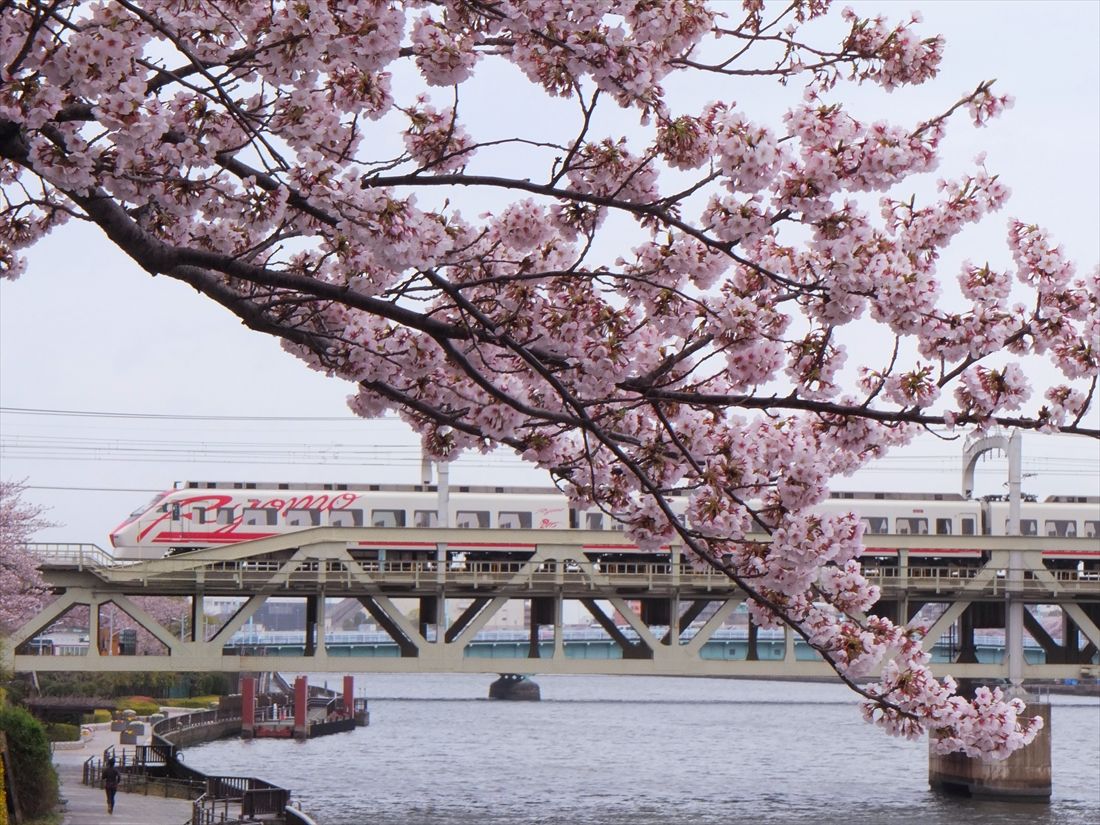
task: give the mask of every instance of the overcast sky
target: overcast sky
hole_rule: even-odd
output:
[[[271,340],[247,330],[218,306],[168,278],[150,278],[92,230],[72,223],[31,252],[29,270],[18,282],[0,282],[0,476],[27,481],[30,499],[50,507],[49,517],[63,526],[40,533],[39,540],[106,543],[109,530],[153,493],[183,479],[217,480],[415,482],[420,474],[417,441],[397,420],[367,421],[352,418],[344,403],[350,387],[308,370]],[[924,14],[923,30],[947,35],[947,51],[942,78],[917,92],[854,99],[864,117],[909,119],[907,106],[929,115],[988,77],[1016,97],[1016,107],[986,131],[965,130],[951,143],[941,175],[960,175],[980,149],[1014,192],[1008,208],[951,252],[1006,268],[1011,263],[1002,241],[1008,215],[1046,226],[1086,272],[1100,261],[1100,78],[1100,2],[1065,3],[879,3],[893,18],[919,8]],[[1094,442],[1027,434],[1024,441],[1025,490],[1039,494],[1096,493],[1100,482],[1100,451]],[[838,480],[836,489],[959,490],[961,443],[930,441],[888,458],[856,478]],[[472,457],[454,467],[453,483],[546,483],[513,458]],[[988,462],[979,474],[979,492],[1001,492],[1004,463]],[[751,97],[737,94],[749,116]]]

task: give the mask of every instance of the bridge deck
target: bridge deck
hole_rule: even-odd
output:
[[[18,670],[141,670],[434,671],[499,672],[501,662],[471,654],[470,644],[509,600],[525,600],[531,619],[531,646],[527,658],[508,660],[509,672],[693,674],[764,676],[829,674],[824,662],[799,658],[789,635],[780,660],[756,660],[755,638],[744,660],[717,660],[704,655],[704,647],[747,597],[723,574],[683,564],[677,548],[651,562],[599,560],[592,551],[627,551],[632,547],[623,535],[608,532],[349,528],[317,528],[297,533],[144,561],[120,561],[89,545],[50,545],[41,549],[44,575],[63,594],[54,604],[12,636],[9,650],[16,650],[74,605],[93,606],[89,638],[97,639],[100,607],[113,602],[163,645],[163,656],[103,656],[94,644],[82,657],[14,655],[8,664]],[[884,608],[907,618],[930,602],[944,607],[925,640],[930,650],[943,634],[973,623],[975,605],[1002,606],[1008,597],[1032,604],[1058,604],[1072,633],[1060,642],[1029,625],[1047,660],[1026,665],[1028,679],[1069,678],[1092,672],[1100,645],[1100,581],[1091,570],[1047,566],[1043,552],[1100,559],[1100,539],[915,536],[872,536],[876,555],[865,561],[866,576],[882,588]],[[303,655],[257,657],[229,644],[235,634],[268,598],[304,598],[308,607]],[[328,651],[323,632],[326,599],[356,598],[393,639],[398,656],[347,658]],[[245,597],[244,606],[209,639],[179,639],[153,620],[129,596],[186,596],[200,610],[205,597]],[[618,657],[595,660],[567,653],[562,628],[562,601],[579,600],[619,649]],[[956,677],[1004,677],[1004,663],[968,661],[965,649],[949,669]],[[412,546],[424,552],[414,560],[387,560],[382,549],[407,551]],[[394,600],[417,599],[427,618],[414,617]],[[447,555],[459,548],[478,549],[478,560]],[[550,644],[539,644],[539,625],[554,629]],[[432,605],[462,603],[453,618]],[[1022,559],[1022,578],[1010,575],[1013,558]],[[673,623],[693,633],[669,633]],[[961,554],[976,556],[963,562],[950,560]],[[485,561],[493,552],[512,557]]]

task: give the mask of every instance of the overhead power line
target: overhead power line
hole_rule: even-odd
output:
[[[87,492],[132,493],[160,493],[165,491],[160,488],[131,488],[109,487],[66,486],[58,485],[22,485],[23,489],[34,490]]]
[[[39,408],[0,407],[0,414],[11,414],[37,416],[51,416],[91,418],[159,420],[235,421],[329,421],[350,422],[366,420],[353,415],[339,416],[259,416],[144,413],[68,410],[59,410]]]

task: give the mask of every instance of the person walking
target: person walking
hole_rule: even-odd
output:
[[[109,758],[104,769],[102,774],[103,784],[106,796],[107,808],[109,814],[113,814],[116,793],[121,777],[119,770],[115,766],[115,762],[113,758]]]

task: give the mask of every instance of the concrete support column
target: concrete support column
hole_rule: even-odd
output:
[[[1043,801],[1049,799],[1052,789],[1050,704],[1043,702],[1032,702],[1026,707],[1025,716],[1042,716],[1045,725],[1031,744],[1001,761],[985,761],[958,753],[939,755],[932,752],[931,747],[935,734],[930,734],[929,769],[929,786],[936,790],[978,797]]]
[[[294,718],[293,733],[295,738],[304,739],[308,738],[308,678],[304,675],[296,678],[294,688]]]
[[[553,627],[554,637],[553,644],[554,648],[552,656],[559,659],[563,659],[565,655],[563,633],[563,599],[560,591],[555,595],[554,606],[554,623]]]
[[[201,592],[197,592],[191,597],[190,622],[190,631],[187,637],[187,641],[194,642],[204,640],[204,612],[203,608],[204,602],[204,598]]]
[[[99,622],[99,615],[100,603],[93,599],[89,604],[89,643],[87,652],[87,656],[94,658],[100,656],[100,648],[99,637],[100,633]]]
[[[1085,660],[1081,657],[1079,632],[1076,624],[1066,615],[1064,610],[1062,610],[1063,617],[1062,622],[1062,629],[1063,649],[1065,653],[1067,663],[1074,663]]]
[[[1024,581],[1023,554],[1014,549],[1010,554],[1006,593],[1006,655],[1011,695],[1025,697],[1022,686],[1024,654],[1023,644],[1024,620],[1023,585]],[[1020,524],[1022,471],[1021,444],[1019,432],[1015,430],[1008,440],[1009,508],[1007,534],[1013,536],[1020,534]]]
[[[747,629],[748,635],[747,640],[746,661],[759,661],[758,648],[758,627],[749,616]]]
[[[241,738],[253,738],[255,731],[256,689],[256,678],[250,674],[241,676]]]
[[[305,638],[304,656],[315,656],[317,648],[316,643],[318,612],[318,596],[307,596],[306,601]]]
[[[531,599],[531,612],[529,624],[528,654],[528,658],[540,658],[539,627],[537,604],[536,599]]]

